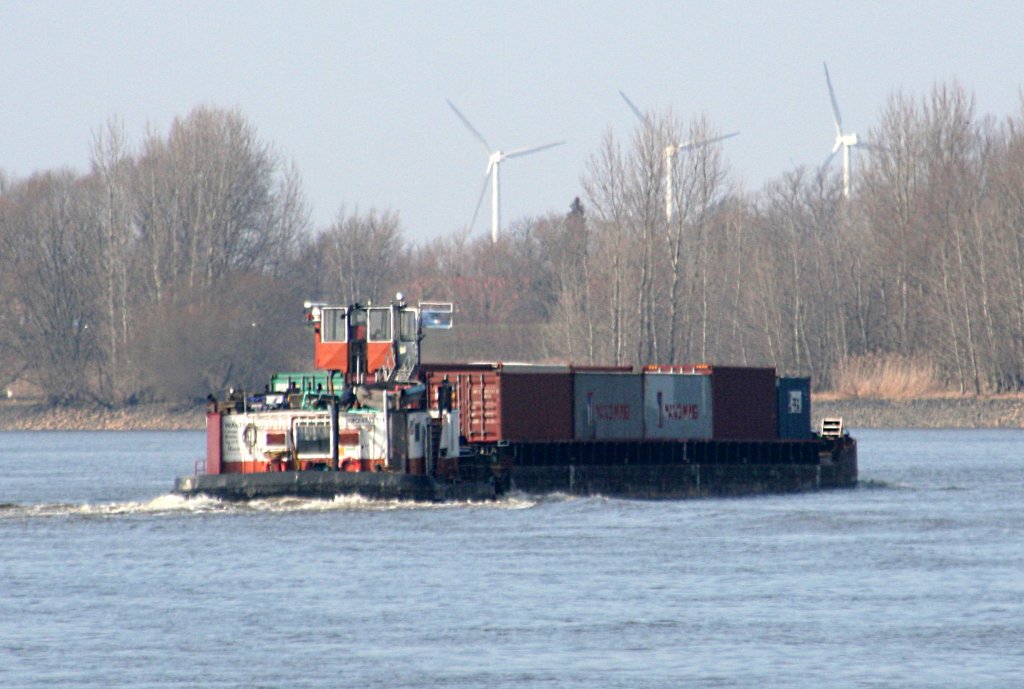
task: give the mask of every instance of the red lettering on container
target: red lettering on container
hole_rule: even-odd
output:
[[[628,421],[630,418],[630,409],[629,405],[623,404],[596,404],[594,407],[594,412],[597,418],[606,421]]]

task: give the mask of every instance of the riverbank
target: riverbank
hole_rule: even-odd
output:
[[[114,410],[97,407],[47,407],[35,402],[8,400],[0,402],[0,431],[27,430],[114,430],[121,431],[144,430],[205,430],[205,406],[188,407],[168,404],[141,404]]]
[[[1024,428],[1024,397],[942,397],[907,400],[861,399],[834,399],[824,395],[813,399],[812,410],[813,427],[817,428],[822,417],[841,417],[848,429],[869,428]],[[97,408],[50,408],[28,401],[0,400],[0,431],[25,430],[201,430],[205,428],[204,406],[187,407],[167,404],[142,404],[115,410]]]
[[[836,400],[823,397],[812,401],[812,416],[816,427],[822,417],[842,417],[846,428],[1024,428],[1024,398],[1015,396],[984,397],[952,396],[903,400],[871,399],[846,399]]]

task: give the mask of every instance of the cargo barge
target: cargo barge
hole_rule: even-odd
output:
[[[225,399],[208,399],[206,458],[193,475],[177,478],[174,491],[185,496],[206,495],[231,500],[290,496],[316,498],[355,494],[374,499],[429,501],[493,499],[511,491],[651,499],[750,495],[855,487],[857,480],[857,447],[838,419],[825,419],[815,433],[810,426],[810,379],[777,377],[774,369],[699,365],[681,366],[609,367],[496,363],[421,363],[420,350],[425,330],[452,328],[451,303],[407,304],[400,295],[389,306],[306,304],[306,318],[314,333],[314,371],[276,374],[259,395],[230,390]]]

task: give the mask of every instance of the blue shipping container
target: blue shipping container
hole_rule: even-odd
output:
[[[777,379],[777,401],[778,437],[784,439],[810,439],[811,432],[810,378],[794,378],[782,377]]]

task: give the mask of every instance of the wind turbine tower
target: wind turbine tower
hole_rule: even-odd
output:
[[[739,131],[706,139],[692,139],[684,142],[668,144],[663,150],[665,177],[665,212],[666,222],[671,222],[674,211],[673,188],[673,172],[678,152],[699,148],[739,135]],[[644,124],[648,128],[653,127],[650,118],[645,114],[620,90],[619,93],[627,105]]]
[[[486,140],[449,99],[448,105],[467,128],[482,144],[488,157],[483,186],[469,227],[474,225],[487,188],[488,180],[491,184],[491,232],[492,242],[497,242],[500,229],[500,165],[505,160],[526,155],[564,144],[564,142],[556,142],[532,147],[503,151],[499,149],[492,149]]]
[[[843,151],[843,197],[848,200],[850,188],[850,150],[859,145],[865,145],[865,142],[859,140],[858,135],[854,132],[844,133],[841,116],[827,66],[823,61],[825,76],[830,98],[836,132],[836,137],[832,151],[825,163],[826,167],[841,147]]]

